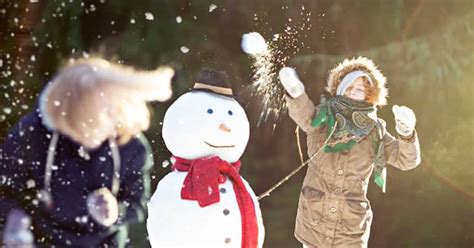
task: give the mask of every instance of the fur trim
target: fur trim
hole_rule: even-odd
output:
[[[373,61],[365,57],[357,57],[359,58],[346,59],[329,72],[329,75],[326,89],[332,96],[336,95],[337,88],[346,74],[353,71],[358,70],[363,71],[369,75],[372,80],[374,84],[375,90],[375,98],[374,103],[378,106],[382,106],[387,104],[388,90],[386,87],[386,79],[385,77],[373,62]]]

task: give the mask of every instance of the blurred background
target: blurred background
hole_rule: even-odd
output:
[[[31,110],[41,89],[68,58],[98,55],[110,60],[144,69],[152,69],[160,65],[171,65],[177,72],[174,82],[174,98],[168,102],[150,105],[154,113],[152,125],[146,134],[152,144],[156,164],[152,176],[153,191],[158,182],[171,168],[160,166],[170,155],[161,138],[161,123],[165,110],[178,96],[192,87],[197,72],[205,66],[227,71],[251,122],[251,138],[243,157],[242,175],[248,180],[258,195],[299,165],[294,125],[285,112],[259,123],[261,108],[260,100],[245,93],[252,81],[251,58],[241,51],[240,44],[242,34],[253,31],[260,32],[267,40],[289,27],[300,30],[295,38],[295,46],[281,46],[281,53],[290,58],[284,63],[296,68],[311,98],[317,103],[325,85],[328,70],[347,57],[366,56],[374,60],[387,77],[390,91],[389,105],[378,112],[387,121],[389,133],[396,134],[391,109],[392,104],[406,105],[414,109],[417,116],[417,128],[422,148],[422,165],[414,170],[405,172],[388,167],[387,193],[383,195],[373,183],[369,187],[369,196],[374,213],[369,247],[474,247],[474,41],[474,2],[470,0],[394,0],[388,1],[366,0],[353,1],[313,0],[133,0],[0,0],[0,142],[20,117]],[[293,235],[298,196],[304,174],[305,169],[260,202],[266,227],[265,248],[301,247]],[[131,228],[132,247],[149,247],[144,224]]]

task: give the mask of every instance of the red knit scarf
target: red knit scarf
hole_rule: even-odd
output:
[[[202,208],[220,201],[220,194],[218,185],[225,182],[227,175],[232,181],[234,190],[241,215],[242,227],[242,248],[256,248],[258,244],[258,228],[254,204],[252,199],[243,182],[239,174],[240,166],[240,161],[229,163],[217,157],[209,157],[192,160],[188,160],[174,156],[176,160],[172,168],[179,171],[188,171],[181,190],[181,198],[188,200],[196,200]]]

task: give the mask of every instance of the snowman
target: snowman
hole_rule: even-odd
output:
[[[152,247],[194,247],[205,248],[218,247],[251,248],[262,247],[264,238],[264,228],[259,205],[255,194],[247,182],[239,175],[240,161],[249,139],[249,124],[245,111],[234,98],[225,73],[210,69],[203,69],[192,90],[178,98],[169,108],[164,117],[162,133],[166,146],[172,154],[173,170],[160,181],[148,205],[147,230]]]

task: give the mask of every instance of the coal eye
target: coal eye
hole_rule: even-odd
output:
[[[208,109],[207,112],[208,114],[212,114],[213,113],[213,109]]]
[[[233,113],[230,109],[228,112],[229,115],[233,115]]]

